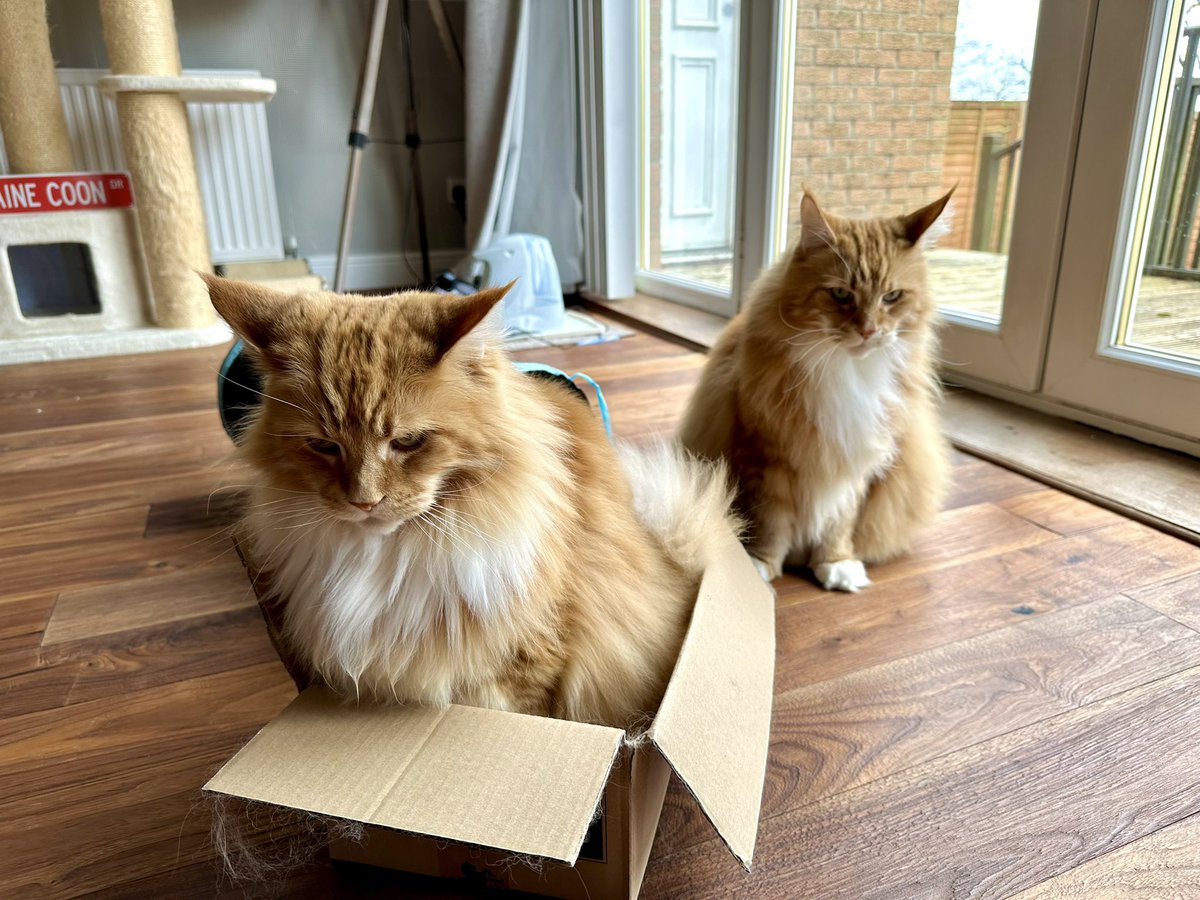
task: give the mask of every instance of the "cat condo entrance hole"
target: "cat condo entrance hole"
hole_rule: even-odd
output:
[[[47,244],[13,245],[6,248],[21,315],[27,319],[71,314],[80,315],[95,315],[102,312],[90,247],[84,243],[68,242]]]

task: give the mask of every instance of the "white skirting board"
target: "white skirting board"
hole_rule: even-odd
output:
[[[411,286],[419,283],[421,272],[421,260],[419,252],[412,251],[407,254],[397,252],[369,254],[352,254],[348,257],[345,287],[347,291],[380,289]],[[430,252],[431,270],[434,275],[453,268],[468,252],[464,249],[437,249]],[[323,277],[328,285],[332,285],[336,266],[336,254],[319,254],[308,257],[312,273]]]
[[[200,329],[167,329],[150,326],[112,331],[94,331],[89,333],[45,335],[22,338],[0,340],[0,366],[13,364],[120,355],[215,346],[231,340],[231,331],[222,321]]]

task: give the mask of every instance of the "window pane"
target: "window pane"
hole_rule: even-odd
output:
[[[828,212],[845,216],[876,216],[907,212],[926,204],[957,183],[955,196],[929,257],[932,285],[941,305],[994,323],[1001,313],[1014,195],[1020,171],[1021,148],[1039,0],[925,0],[901,3],[891,0],[798,0],[788,205],[789,241],[798,233],[801,196],[806,185]]]
[[[1116,318],[1116,344],[1200,361],[1200,130],[1197,126],[1200,103],[1200,8],[1189,2],[1167,44],[1156,108],[1151,111],[1149,139],[1142,163],[1145,175],[1130,250],[1130,259],[1143,258],[1143,264],[1125,284]]]
[[[738,6],[730,0],[643,0],[643,37],[646,49],[642,69],[642,206],[641,269],[729,290],[732,280],[737,88]]]

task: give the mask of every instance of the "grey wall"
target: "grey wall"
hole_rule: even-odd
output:
[[[188,68],[253,68],[278,81],[278,94],[266,105],[283,237],[295,236],[301,256],[335,253],[348,158],[347,138],[370,12],[370,0],[174,0],[183,67]],[[421,135],[428,144],[420,151],[432,249],[458,249],[464,247],[464,227],[446,197],[446,180],[464,176],[464,109],[462,73],[443,51],[425,2],[412,2],[413,53]],[[351,254],[389,254],[408,247],[411,265],[419,270],[417,227],[410,196],[409,153],[405,146],[374,143],[366,150]],[[97,4],[86,0],[49,0],[54,58],[63,67],[106,68],[107,62]],[[403,141],[407,90],[400,29],[400,0],[392,2],[371,132],[373,139]],[[464,15],[462,1],[445,4],[461,43]]]

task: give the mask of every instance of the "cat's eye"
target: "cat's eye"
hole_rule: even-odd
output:
[[[853,292],[844,288],[836,287],[829,289],[829,294],[834,301],[840,304],[848,303],[853,301],[855,296]]]
[[[884,304],[892,305],[901,299],[904,292],[901,290],[893,290],[883,295],[881,299]]]
[[[307,441],[306,446],[315,452],[323,455],[332,456],[340,455],[341,448],[339,444],[333,441],[313,438]]]
[[[395,452],[406,453],[411,452],[419,448],[425,442],[427,434],[420,432],[416,432],[406,435],[399,436],[391,440],[391,447]]]

